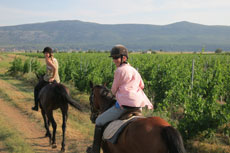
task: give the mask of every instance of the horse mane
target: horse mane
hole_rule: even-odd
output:
[[[103,112],[110,108],[116,103],[116,99],[114,98],[112,99],[108,99],[108,100],[105,104],[104,102],[103,108]]]
[[[103,89],[103,90],[100,94],[102,98],[105,101],[102,106],[102,110],[103,112],[110,108],[111,107],[116,103],[116,99],[115,98],[111,92],[112,91],[105,86],[97,85],[94,87],[97,87]]]

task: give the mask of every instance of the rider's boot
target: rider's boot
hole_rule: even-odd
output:
[[[35,106],[31,108],[33,109],[31,110],[38,111],[38,103],[39,102],[35,101]]]
[[[103,132],[103,127],[101,126],[97,126],[96,124],[95,128],[94,137],[93,145],[92,147],[88,147],[87,149],[87,153],[100,153],[100,149],[102,136]]]
[[[31,108],[33,109],[31,110],[38,111],[38,106],[35,106]]]

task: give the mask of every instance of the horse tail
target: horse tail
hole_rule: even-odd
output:
[[[82,111],[82,109],[80,105],[67,94],[66,93],[66,97],[65,98],[69,104],[80,111]]]
[[[180,134],[176,129],[171,126],[167,126],[163,128],[161,133],[162,137],[166,144],[169,150],[169,153],[186,153],[186,151],[184,147],[183,140]]]
[[[81,111],[82,111],[82,109],[80,105],[74,100],[71,98],[66,89],[64,85],[60,84],[56,84],[56,89],[55,87],[57,95],[60,95],[63,99],[65,101],[72,106],[77,109]]]

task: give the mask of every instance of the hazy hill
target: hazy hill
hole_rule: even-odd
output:
[[[87,49],[106,50],[111,49],[112,46],[116,44],[124,44],[131,50],[145,50],[150,49],[154,50],[181,51],[200,51],[204,45],[206,50],[215,50],[220,47],[224,50],[230,50],[230,26],[211,26],[196,24],[188,22],[180,22],[172,24],[160,26],[158,25],[132,24],[101,24],[72,20],[70,21],[58,21],[11,26],[0,27],[0,48],[36,49],[41,49],[48,45],[54,48],[63,49]]]

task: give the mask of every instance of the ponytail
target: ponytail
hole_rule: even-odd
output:
[[[50,53],[49,59],[50,57],[52,61],[53,63],[53,57],[54,59],[53,53]]]

